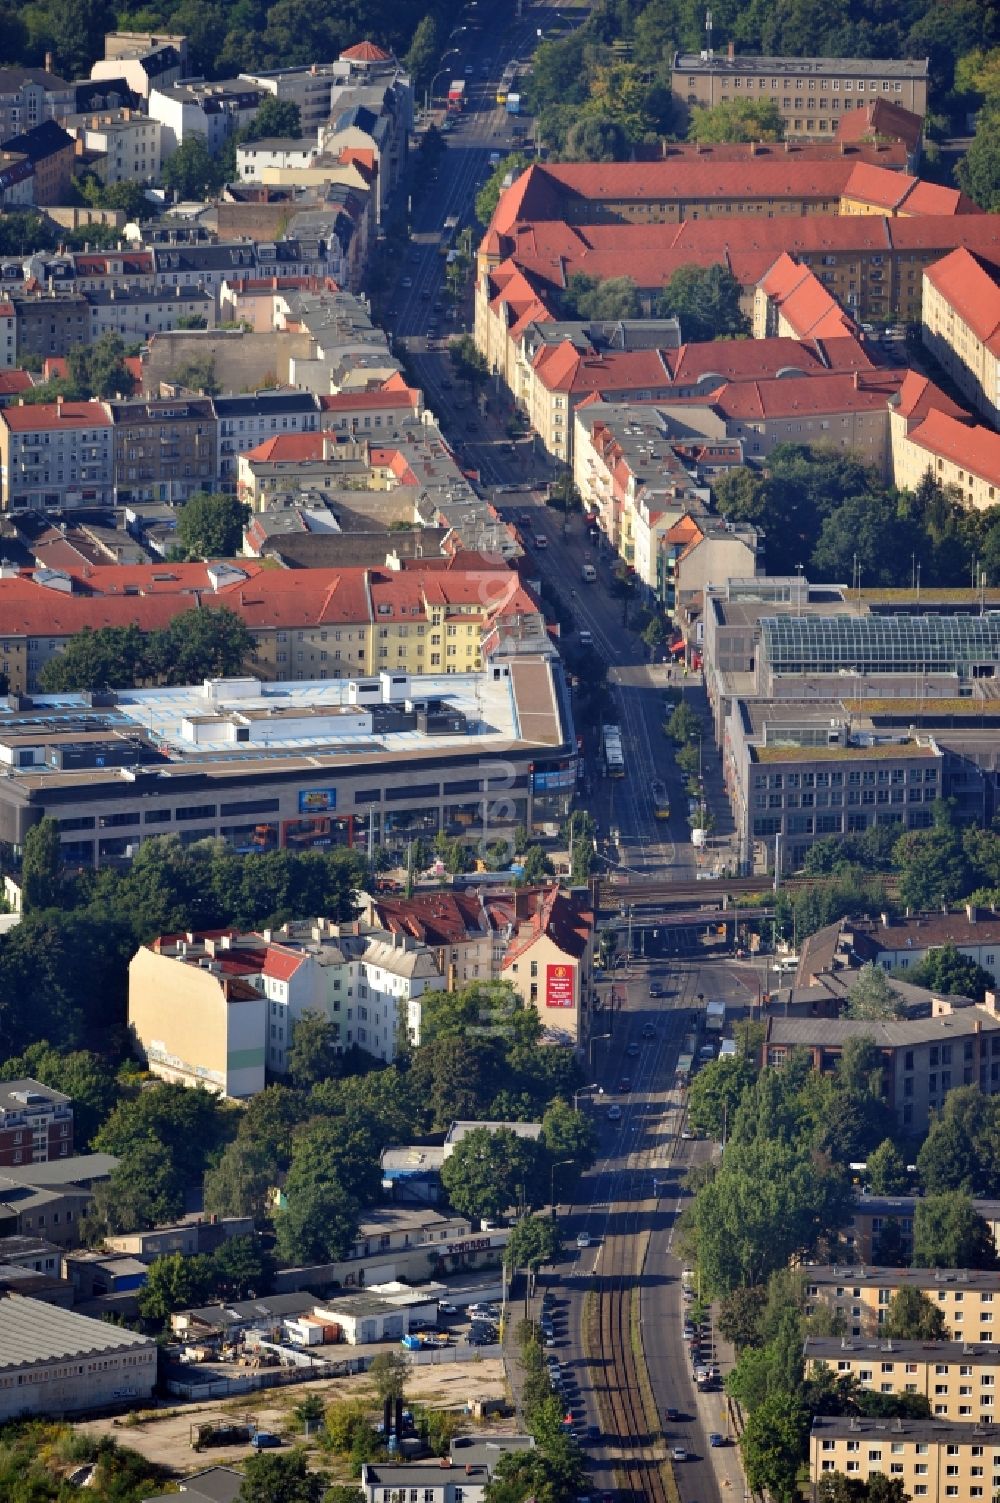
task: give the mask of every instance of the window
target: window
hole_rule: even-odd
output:
[[[206,805],[186,806],[176,809],[176,820],[181,821],[188,821],[215,817],[217,812],[216,804],[204,804]]]

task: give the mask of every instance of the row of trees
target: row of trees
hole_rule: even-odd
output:
[[[864,586],[909,587],[918,576],[922,584],[944,587],[967,585],[975,560],[990,585],[1000,582],[1000,506],[972,512],[928,475],[912,493],[888,486],[858,456],[828,447],[785,444],[772,451],[763,470],[735,469],[718,481],[718,508],[729,520],[749,522],[763,530],[766,568],[772,574],[792,574],[803,564],[809,579],[843,582],[855,578],[857,561]]]
[[[158,685],[187,685],[206,678],[233,676],[243,669],[255,642],[242,618],[224,606],[193,607],[179,615],[164,628],[144,631],[136,625],[96,628],[85,627],[68,640],[65,650],[46,661],[39,676],[41,689],[49,693]]]

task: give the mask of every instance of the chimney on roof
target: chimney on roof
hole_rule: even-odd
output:
[[[978,921],[978,910],[976,905],[972,903],[967,903],[966,908],[968,922],[973,925]]]
[[[735,59],[735,45],[733,40],[729,40],[727,48],[727,57],[728,61],[733,62]]]
[[[44,67],[46,72],[52,73],[54,70],[54,57],[52,51],[46,51],[44,57]]]

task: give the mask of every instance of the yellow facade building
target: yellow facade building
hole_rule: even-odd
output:
[[[862,1484],[878,1473],[901,1482],[905,1493],[914,1503],[969,1503],[994,1497],[1000,1487],[1000,1425],[955,1424],[938,1420],[883,1419],[821,1416],[813,1420],[809,1449],[811,1494],[814,1498],[822,1476],[836,1471]]]
[[[806,1340],[803,1352],[807,1375],[815,1376],[824,1367],[838,1379],[851,1379],[863,1390],[887,1396],[912,1395],[926,1398],[933,1418],[941,1420],[992,1425],[1000,1420],[1000,1402],[996,1396],[1000,1380],[1000,1346],[959,1341],[937,1342],[886,1340],[864,1341],[835,1337],[811,1337]]]

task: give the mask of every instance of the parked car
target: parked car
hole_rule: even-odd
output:
[[[656,1027],[651,1023],[647,1023],[642,1030],[642,1037],[647,1040],[655,1039],[656,1035]]]
[[[676,1445],[671,1448],[671,1460],[676,1463],[682,1463],[686,1461],[688,1456],[686,1448],[681,1445]]]
[[[638,1056],[640,1052],[639,1044],[634,1040],[627,1045],[626,1054],[629,1058],[634,1058]]]
[[[622,1076],[619,1081],[618,1088],[621,1093],[628,1093],[631,1089],[631,1079],[627,1076]]]
[[[724,1446],[726,1442],[724,1437],[720,1432],[709,1432],[709,1443],[711,1448],[720,1448]]]
[[[667,1406],[664,1412],[665,1421],[669,1423],[677,1422],[681,1419],[680,1411],[676,1408],[672,1406]]]
[[[250,1443],[252,1448],[257,1450],[277,1448],[283,1444],[279,1435],[266,1431],[257,1431],[251,1438]]]
[[[649,987],[649,996],[654,999],[661,998],[665,995],[665,991],[661,984],[657,982],[652,982]]]
[[[583,1249],[588,1248],[591,1244],[591,1238],[589,1232],[585,1231],[581,1231],[576,1238],[576,1245],[578,1249]]]
[[[616,1121],[621,1119],[622,1115],[621,1107],[616,1104],[612,1104],[608,1110],[608,1121]]]

